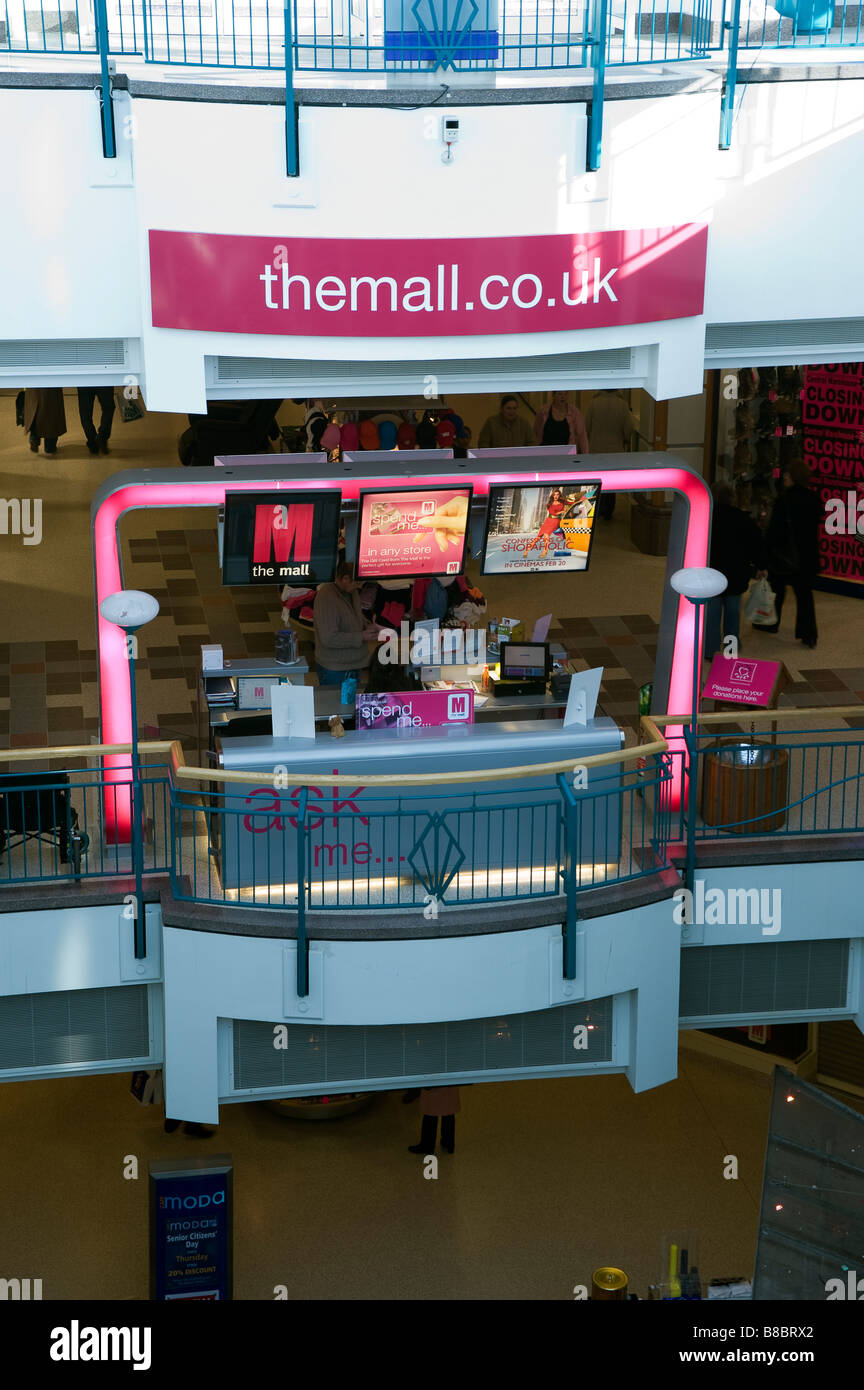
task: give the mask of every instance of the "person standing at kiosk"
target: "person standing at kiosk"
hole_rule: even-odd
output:
[[[359,594],[362,585],[354,579],[352,564],[343,562],[338,565],[334,581],[319,586],[313,605],[316,667],[321,685],[339,685],[349,676],[358,676],[359,670],[368,666],[371,655],[366,643],[377,639],[378,626],[369,624],[361,608]]]

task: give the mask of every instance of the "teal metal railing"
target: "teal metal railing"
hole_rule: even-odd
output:
[[[351,74],[558,70],[664,63],[730,55],[732,50],[805,48],[815,57],[819,50],[860,46],[864,40],[863,0],[619,0],[289,0],[242,0],[0,0],[0,52],[97,54],[101,9],[110,54],[136,54],[153,63],[272,70],[285,69],[287,31],[292,70]]]
[[[133,823],[133,834],[141,837],[144,873],[168,873],[177,900],[227,907],[288,910],[297,916],[299,993],[307,992],[307,928],[320,913],[414,913],[431,922],[452,909],[564,898],[564,976],[573,978],[581,894],[670,869],[675,845],[685,848],[685,883],[692,884],[698,845],[709,840],[864,834],[864,735],[842,727],[756,736],[729,729],[729,716],[709,715],[721,732],[670,734],[670,747],[660,752],[652,719],[643,720],[650,742],[641,768],[595,759],[587,784],[569,772],[500,786],[452,781],[421,789],[398,785],[352,789],[331,778],[326,788],[299,783],[286,792],[246,775],[185,767],[177,744],[170,763],[144,767],[141,779],[141,824]],[[106,842],[111,797],[129,795],[117,772],[80,768],[66,772],[4,773],[0,780],[0,888],[129,876],[131,847]],[[848,715],[858,706],[819,711],[829,718]],[[136,929],[136,954],[144,954],[143,922]],[[677,728],[682,716],[657,716],[660,723]],[[689,796],[690,768],[696,772],[696,796]],[[640,750],[624,750],[624,764]]]
[[[130,875],[133,871],[130,846],[108,841],[104,832],[106,810],[114,799],[120,804],[129,794],[121,778],[132,776],[129,767],[121,765],[108,780],[100,770],[83,768],[33,773],[8,772],[0,775],[0,886],[38,884],[60,880],[96,879]],[[141,826],[132,826],[143,842],[143,868],[146,873],[167,872],[171,862],[170,825],[170,788],[168,764],[143,767],[141,779]]]

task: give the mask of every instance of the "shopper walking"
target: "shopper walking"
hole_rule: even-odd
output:
[[[108,446],[115,409],[114,388],[110,386],[81,388],[77,390],[79,415],[84,432],[88,450],[92,455],[108,453]],[[100,421],[98,431],[94,426],[93,416],[95,403],[98,399],[100,407]]]
[[[534,434],[531,424],[519,415],[519,404],[517,398],[511,394],[501,397],[499,413],[488,417],[481,429],[478,441],[479,448],[502,448],[529,447],[535,443]]]
[[[739,637],[741,596],[747,589],[755,573],[764,574],[765,564],[764,538],[755,521],[736,505],[733,488],[727,482],[716,482],[712,488],[714,502],[709,565],[727,578],[727,591],[707,602],[703,650],[705,659],[710,660],[721,649],[724,639],[730,636]]]
[[[817,494],[810,485],[810,471],[806,462],[800,459],[791,461],[782,470],[782,490],[774,505],[768,525],[765,538],[769,582],[775,594],[777,624],[759,630],[776,633],[779,629],[787,584],[792,584],[796,599],[795,637],[809,648],[816,648],[818,637],[812,585],[819,569],[819,529],[823,514]]]
[[[612,389],[603,389],[594,396],[588,406],[585,419],[591,452],[595,454],[630,452],[636,425],[632,412],[620,392]],[[616,494],[601,494],[598,514],[605,520],[611,520],[615,508]]]
[[[360,605],[359,592],[362,585],[353,579],[353,566],[344,562],[337,566],[335,581],[319,586],[313,605],[316,667],[320,685],[339,685],[350,676],[357,677],[360,669],[368,666],[371,656],[367,643],[377,638],[378,626],[367,622]]]
[[[420,1144],[409,1146],[409,1152],[426,1155],[434,1152],[437,1136],[438,1122],[441,1118],[441,1146],[447,1152],[453,1154],[455,1147],[455,1115],[460,1110],[459,1087],[441,1087],[437,1088],[424,1088],[420,1095],[420,1104],[422,1117]]]
[[[580,453],[585,454],[589,453],[589,443],[585,420],[581,412],[575,405],[569,403],[567,392],[558,391],[553,393],[549,404],[537,412],[534,423],[534,437],[537,444],[545,446],[558,445],[567,445],[577,448]]]
[[[60,436],[67,432],[63,392],[62,388],[49,388],[47,389],[27,389],[25,393],[23,425],[28,432],[31,451],[37,454],[40,442],[44,439],[44,451],[46,455],[55,455],[57,451],[57,441]]]

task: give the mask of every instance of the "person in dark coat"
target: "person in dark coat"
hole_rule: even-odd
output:
[[[47,389],[29,389],[25,390],[24,411],[24,427],[29,433],[31,452],[38,452],[40,440],[44,440],[44,451],[46,455],[54,455],[57,451],[57,439],[67,431],[63,393],[62,388],[49,388]]]
[[[113,385],[99,387],[79,387],[77,392],[79,413],[89,452],[93,455],[100,453],[107,454],[115,408],[114,391]],[[97,431],[93,421],[94,407],[97,398],[100,406],[100,423]]]
[[[703,651],[705,659],[710,660],[721,649],[724,636],[739,637],[741,595],[746,591],[755,572],[763,572],[765,567],[764,540],[756,522],[735,504],[735,495],[729,483],[717,482],[711,487],[714,503],[709,565],[727,578],[727,591],[707,602]]]
[[[452,1154],[455,1148],[455,1114],[460,1110],[459,1087],[439,1087],[437,1088],[424,1088],[420,1094],[420,1103],[422,1115],[421,1138],[418,1145],[409,1146],[409,1152],[426,1155],[434,1152],[436,1142],[439,1116],[441,1120],[441,1145],[445,1151]]]
[[[774,592],[778,623],[759,630],[777,632],[779,628],[787,584],[792,584],[796,598],[795,636],[809,648],[815,648],[818,638],[813,592],[813,582],[819,570],[819,531],[823,513],[818,496],[810,485],[811,479],[809,467],[803,459],[797,459],[785,465],[782,472],[782,490],[775,503],[766,532],[767,565],[769,582]]]

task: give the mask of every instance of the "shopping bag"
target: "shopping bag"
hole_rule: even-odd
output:
[[[775,603],[775,596],[766,578],[755,580],[748,594],[745,609],[745,617],[756,627],[762,626],[767,627],[776,625],[778,621]]]
[[[115,402],[120,419],[124,422],[129,422],[143,418],[145,411],[144,403],[139,389],[135,386],[135,396],[126,396],[126,388],[118,387],[115,390]]]
[[[141,1105],[162,1104],[164,1096],[161,1070],[153,1071],[138,1071],[132,1074],[130,1092]]]

